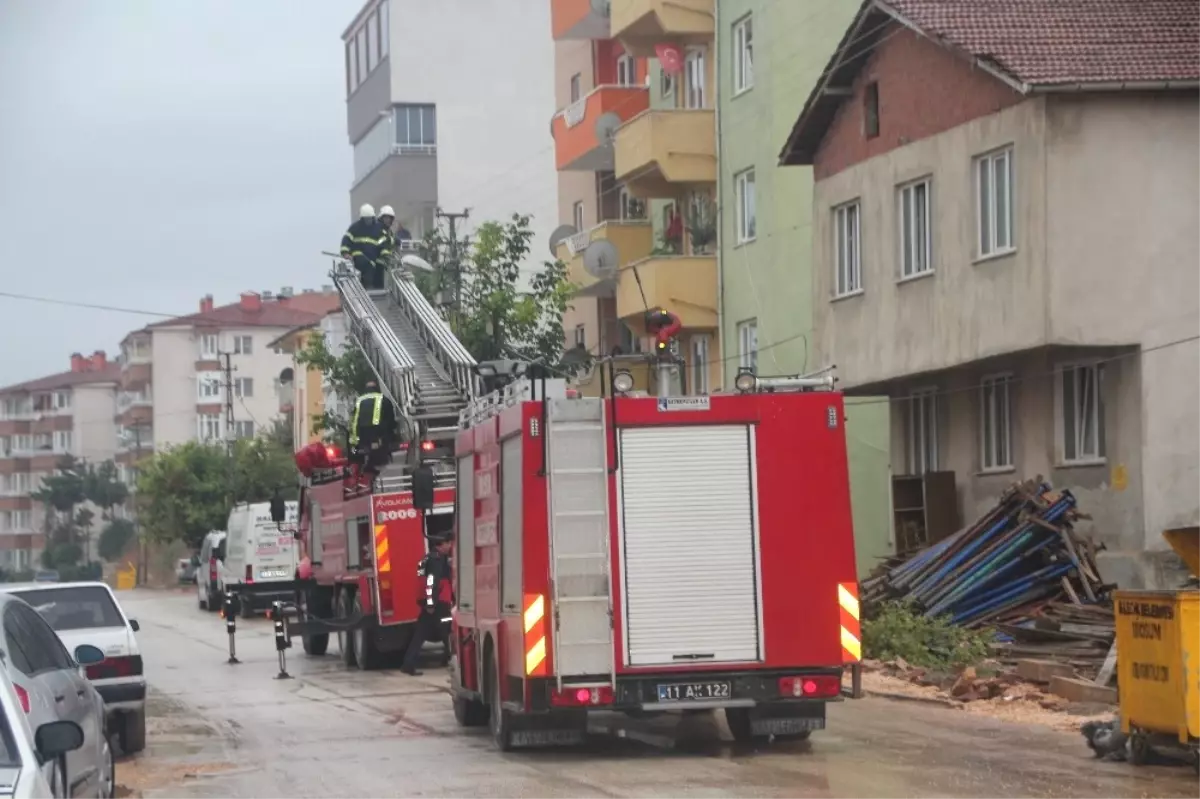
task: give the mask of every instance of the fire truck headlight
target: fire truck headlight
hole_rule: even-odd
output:
[[[613,390],[619,393],[626,393],[630,391],[634,388],[634,377],[630,372],[622,370],[615,373],[612,380]]]
[[[750,392],[755,388],[757,381],[756,377],[753,372],[747,371],[739,371],[735,378],[735,387],[739,392],[744,393]]]

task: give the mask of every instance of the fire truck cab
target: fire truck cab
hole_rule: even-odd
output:
[[[830,377],[761,381],[751,374],[738,375],[737,394],[643,398],[624,394],[633,383],[619,372],[601,380],[612,389],[602,398],[570,398],[563,380],[521,380],[474,402],[462,413],[455,451],[457,467],[454,629],[451,686],[456,719],[464,726],[487,725],[498,748],[581,741],[593,712],[723,711],[736,740],[806,736],[825,725],[826,704],[840,699],[843,667],[860,659],[857,586],[842,400]]]

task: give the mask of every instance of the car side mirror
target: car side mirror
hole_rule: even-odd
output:
[[[139,622],[135,619],[129,619],[129,624],[131,629],[135,632],[140,631],[140,626]]]
[[[74,658],[77,664],[85,666],[99,663],[105,660],[104,652],[97,647],[87,644],[83,644],[76,647],[74,651]]]
[[[59,720],[42,724],[37,729],[35,735],[35,748],[42,763],[53,761],[69,752],[80,749],[84,742],[84,732],[78,723],[68,720]]]

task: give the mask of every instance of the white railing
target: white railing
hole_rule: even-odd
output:
[[[566,397],[567,388],[566,381],[561,378],[531,380],[527,378],[519,378],[506,386],[481,397],[472,400],[459,415],[459,429],[466,429],[495,416],[505,409],[513,406],[520,402],[543,399],[543,384],[546,399],[562,399]]]
[[[478,395],[479,381],[475,372],[476,360],[462,344],[415,284],[404,273],[403,268],[390,268],[388,272],[387,289],[403,314],[428,350],[439,369],[461,394],[464,402]]]
[[[153,404],[151,396],[148,392],[122,392],[118,394],[117,403],[118,410],[122,412],[134,406],[142,407],[149,406]]]

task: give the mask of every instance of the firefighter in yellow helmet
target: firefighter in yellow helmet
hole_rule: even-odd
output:
[[[369,472],[377,473],[381,467],[390,461],[395,443],[397,421],[393,403],[380,391],[377,382],[370,380],[366,385],[366,391],[356,399],[349,429],[349,447],[352,457]]]

